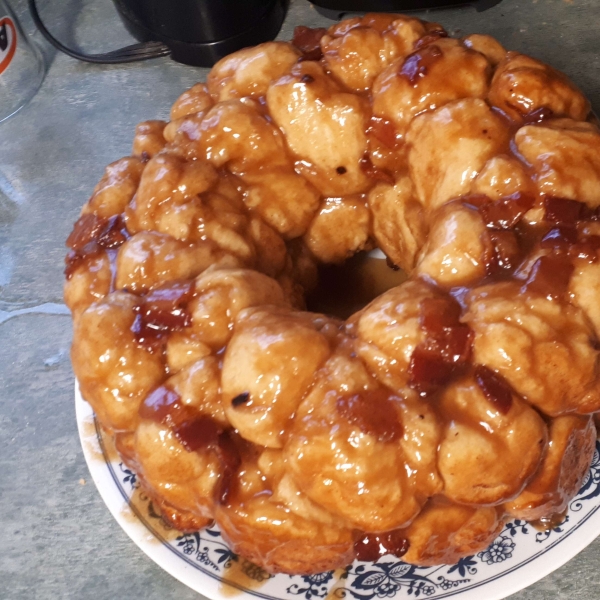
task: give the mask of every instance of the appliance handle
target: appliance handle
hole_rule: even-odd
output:
[[[44,24],[41,19],[36,5],[35,0],[28,0],[28,5],[34,22],[41,33],[49,43],[62,52],[76,59],[90,63],[101,64],[115,64],[135,62],[170,55],[172,51],[164,44],[157,41],[153,41],[134,44],[111,52],[98,54],[87,54],[76,51],[69,48],[64,45],[51,34]]]

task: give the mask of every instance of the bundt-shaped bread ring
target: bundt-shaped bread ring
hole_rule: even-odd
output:
[[[137,126],[132,155],[108,166],[68,239],[65,297],[74,317],[73,365],[82,393],[165,519],[181,530],[197,530],[215,519],[232,548],[268,571],[309,574],[392,553],[418,566],[452,562],[486,548],[509,517],[551,523],[565,510],[589,468],[595,441],[594,415],[600,411],[599,335],[600,323],[600,134],[586,98],[564,75],[530,57],[506,51],[488,35],[451,40],[441,26],[402,16],[375,14],[343,21],[324,31],[298,27],[292,43],[272,42],[232,54],[214,66],[205,84],[197,84],[174,102],[170,122],[148,121]],[[392,268],[403,268],[409,279],[375,297],[346,320],[306,310],[306,296],[319,286],[317,270],[378,247]]]

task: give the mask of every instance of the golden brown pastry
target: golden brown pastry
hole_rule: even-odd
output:
[[[590,104],[566,76],[532,58],[508,51],[487,35],[451,40],[441,26],[400,15],[365,15],[319,30],[298,27],[293,42],[272,42],[232,54],[215,65],[204,84],[196,84],[173,104],[169,122],[146,121],[136,128],[132,156],[110,164],[67,240],[65,299],[74,315],[73,366],[83,395],[165,519],[181,530],[193,531],[215,520],[234,551],[271,572],[314,573],[392,554],[418,566],[448,563],[483,550],[511,517],[553,524],[579,488],[591,461],[600,404],[599,346],[600,322],[600,132],[590,115]],[[306,296],[318,285],[318,269],[377,246],[409,279],[384,292],[346,320],[306,311]]]

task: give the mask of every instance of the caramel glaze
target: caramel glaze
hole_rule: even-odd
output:
[[[548,424],[565,412],[587,414],[600,410],[598,381],[584,381],[585,397],[575,408],[546,408],[528,395],[511,370],[488,362],[473,303],[493,297],[500,284],[534,307],[550,301],[574,317],[560,331],[558,343],[571,344],[569,336],[587,332],[582,351],[597,359],[598,341],[571,286],[574,273],[599,262],[600,206],[577,196],[564,197],[555,190],[589,189],[540,157],[526,160],[528,134],[567,132],[579,144],[587,136],[600,136],[594,125],[581,121],[587,102],[565,77],[526,57],[507,53],[499,67],[484,47],[451,40],[440,26],[396,15],[367,15],[323,29],[295,28],[293,44],[276,43],[242,51],[214,66],[207,87],[197,85],[175,102],[171,123],[154,122],[139,129],[134,146],[139,161],[115,163],[98,187],[67,240],[66,297],[77,319],[73,356],[75,370],[85,394],[167,519],[186,530],[216,515],[233,547],[268,571],[309,572],[339,567],[352,558],[371,561],[389,553],[420,565],[453,560],[487,546],[502,524],[505,503],[518,497],[535,475],[547,495],[561,484],[561,475],[544,474]],[[288,454],[299,424],[329,434],[333,449],[340,431],[349,431],[335,467],[360,472],[362,458],[350,459],[352,448],[373,448],[400,473],[387,498],[402,508],[396,521],[373,510],[361,523],[351,510],[318,501],[319,492],[294,477],[302,456]],[[454,501],[443,489],[456,474],[443,464],[441,452],[480,426],[502,453],[502,430],[515,420],[532,448],[514,485],[500,480],[494,502]],[[425,233],[436,219],[444,219],[442,209],[480,225],[479,255],[469,255],[467,276],[461,276],[460,243],[471,231],[444,238],[453,269],[447,281],[419,269],[428,256]],[[150,229],[191,257],[187,263],[156,245],[151,265],[142,254],[131,264],[115,265],[120,249]],[[254,318],[258,309],[269,314],[254,327],[265,354],[232,366],[228,342]],[[232,411],[273,416],[278,435],[261,444],[245,439],[245,420],[235,429],[227,420]],[[415,157],[428,155],[424,124],[444,111],[457,116],[438,125],[454,128],[431,164],[421,164]],[[338,106],[344,106],[344,132],[354,132],[339,147],[322,149],[314,135],[284,116],[294,110],[313,119],[326,135],[342,134]],[[389,111],[376,95],[388,93],[392,81],[428,108],[409,117]],[[352,279],[365,251],[379,245],[394,271],[373,258],[381,276]],[[277,395],[278,382],[287,368],[303,390],[295,400]],[[243,388],[245,373],[272,378],[267,396]],[[469,66],[451,85],[445,82],[444,64],[464,59]],[[406,327],[389,345],[365,332],[373,321],[379,333]],[[303,352],[313,356],[316,372],[310,384],[301,381]],[[552,528],[564,506],[548,504],[538,522]],[[405,285],[416,285],[414,295],[394,305],[392,298]],[[355,64],[356,53],[342,51],[343,45],[362,44],[364,66]],[[570,488],[582,480],[592,456],[579,462]],[[116,269],[126,269],[131,284],[115,290]],[[359,483],[358,496],[377,490],[367,473]],[[443,179],[455,162],[465,172],[460,182]],[[318,416],[319,397],[334,398],[330,414]],[[269,329],[278,318],[291,337],[278,339]],[[251,62],[244,62],[254,51],[264,67],[253,79]],[[303,307],[306,298],[309,308],[350,320],[290,311]],[[463,139],[476,140],[481,150],[452,150]],[[345,498],[350,484],[343,478],[330,484]],[[119,333],[116,359],[111,356],[110,327]],[[474,110],[483,116],[473,125],[459,125]],[[398,236],[386,234],[388,222],[398,222]],[[172,466],[162,464],[169,437]],[[213,266],[197,267],[199,253]],[[135,369],[149,375],[136,384]],[[511,70],[513,62],[524,59],[527,65]],[[512,77],[516,83],[507,93],[504,83]],[[395,265],[415,270],[407,277]],[[548,85],[539,90],[540,72]],[[426,541],[431,527],[436,543]],[[181,277],[169,274],[173,263]],[[274,405],[263,405],[269,393]]]

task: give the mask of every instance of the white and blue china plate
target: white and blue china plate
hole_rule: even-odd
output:
[[[415,567],[388,555],[373,563],[356,562],[344,569],[310,576],[269,575],[260,568],[236,555],[227,547],[216,527],[191,534],[182,534],[165,526],[149,501],[140,490],[135,473],[127,469],[97,425],[92,409],[82,398],[77,387],[76,392],[76,413],[83,450],[91,475],[104,501],[119,524],[136,544],[153,560],[167,572],[191,588],[212,600],[260,598],[264,600],[374,600],[378,599],[401,600],[451,598],[455,600],[500,600],[530,585],[561,566],[592,542],[600,533],[600,443],[597,444],[591,469],[580,491],[570,504],[568,516],[552,530],[540,532],[524,521],[516,520],[507,523],[497,538],[487,550],[462,559],[453,566]]]

